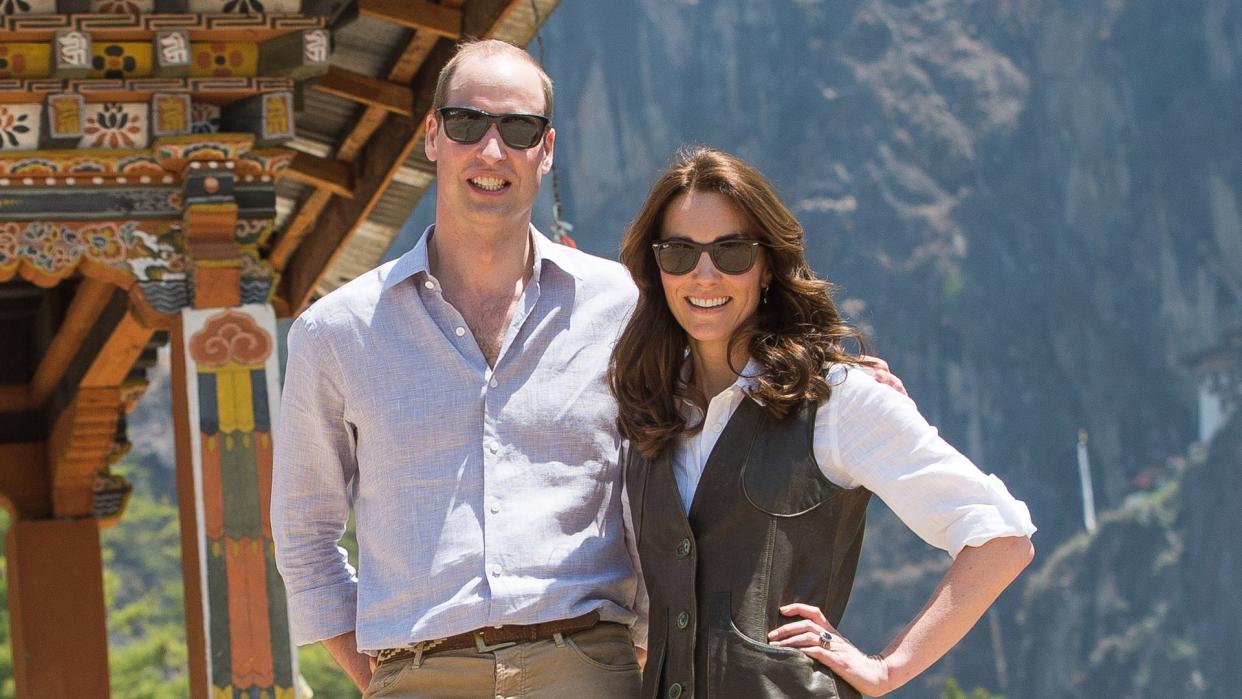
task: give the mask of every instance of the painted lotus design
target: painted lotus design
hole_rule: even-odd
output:
[[[103,105],[101,109],[87,118],[87,124],[84,130],[84,140],[88,146],[113,148],[132,147],[140,147],[144,145],[142,117],[126,110],[123,104],[112,103]]]

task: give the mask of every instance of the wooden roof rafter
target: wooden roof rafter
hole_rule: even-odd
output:
[[[296,314],[320,291],[321,283],[360,229],[368,227],[369,219],[385,192],[396,183],[421,182],[417,195],[431,178],[429,173],[411,171],[406,162],[422,141],[425,115],[429,112],[438,71],[452,55],[454,42],[425,28],[414,33],[405,50],[389,71],[387,82],[410,84],[413,106],[408,117],[370,102],[337,148],[337,160],[354,163],[353,200],[333,196],[327,189],[318,186],[300,202],[300,209],[277,238],[268,259],[282,272],[282,281],[275,304],[282,317]],[[541,20],[554,8],[557,0],[540,0],[543,10],[533,11],[528,6],[535,0],[447,0],[441,4],[461,10],[461,36],[485,38],[499,36],[522,43],[529,40]],[[413,13],[421,3],[407,4],[380,0],[359,0],[359,15],[407,25],[385,14],[393,8]],[[514,29],[513,17],[523,12],[536,18],[522,17],[523,29]]]
[[[294,253],[336,192],[313,181],[306,167],[309,161],[302,159],[300,164],[297,159],[286,173],[293,179],[314,184],[316,188],[302,201],[298,211],[275,242],[267,258],[278,271],[283,271]],[[337,147],[335,162],[349,163],[352,184],[353,165],[358,159],[359,154],[389,115],[389,111],[375,104],[366,104],[363,112]],[[430,31],[415,31],[387,73],[386,82],[399,85],[410,83],[442,37]],[[287,296],[278,292],[274,303],[280,316],[294,315],[304,304],[291,305]],[[459,11],[465,0],[445,0],[445,6]],[[360,3],[360,14],[368,7],[370,3]],[[352,185],[350,199],[354,198]],[[410,91],[410,103],[414,99]]]

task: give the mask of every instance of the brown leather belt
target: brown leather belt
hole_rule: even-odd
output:
[[[421,642],[406,648],[381,649],[377,655],[377,664],[381,665],[385,663],[443,651],[458,650],[472,648],[481,653],[490,652],[520,643],[547,639],[559,634],[575,633],[593,628],[601,621],[597,610],[574,618],[527,625],[508,625],[497,627],[487,627],[445,638]]]

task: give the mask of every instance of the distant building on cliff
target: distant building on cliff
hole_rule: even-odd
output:
[[[1223,342],[1212,348],[1189,357],[1185,362],[1198,378],[1199,392],[1199,441],[1205,445],[1228,422],[1242,404],[1242,325],[1224,334]]]

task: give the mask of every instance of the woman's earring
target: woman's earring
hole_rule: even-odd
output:
[[[761,299],[762,304],[766,305],[768,301],[768,291],[770,287],[766,286],[762,288]]]

